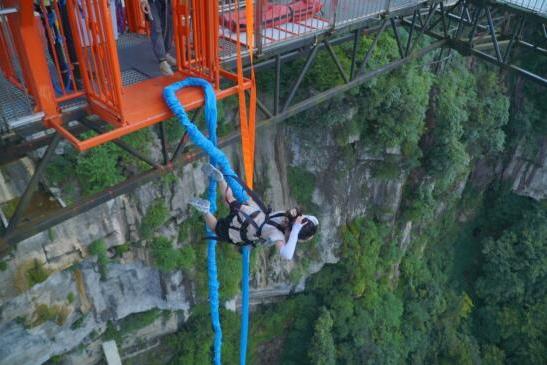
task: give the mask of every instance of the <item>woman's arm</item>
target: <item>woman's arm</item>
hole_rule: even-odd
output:
[[[302,221],[303,217],[298,217],[294,223],[288,240],[286,243],[279,241],[276,242],[276,245],[279,249],[281,257],[287,260],[292,260],[298,239],[299,232],[303,226]]]

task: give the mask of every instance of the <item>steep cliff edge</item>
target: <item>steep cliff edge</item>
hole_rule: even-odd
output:
[[[156,269],[147,249],[141,245],[139,226],[149,207],[158,199],[167,203],[170,218],[160,230],[161,234],[174,239],[177,235],[177,225],[188,217],[187,200],[203,191],[202,177],[198,166],[187,166],[176,173],[177,179],[167,184],[163,182],[152,183],[140,188],[132,194],[120,197],[20,243],[7,260],[8,269],[0,273],[0,278],[5,284],[0,289],[1,304],[0,343],[2,364],[40,364],[55,355],[68,352],[83,343],[92,344],[107,328],[109,321],[118,321],[131,315],[157,309],[183,312],[172,327],[158,326],[146,338],[151,339],[177,328],[176,323],[186,318],[196,300],[192,277],[181,271],[165,274]],[[313,176],[314,185],[307,187],[311,194],[309,203],[321,219],[321,235],[313,247],[300,246],[295,262],[285,262],[268,250],[257,250],[252,278],[252,294],[255,304],[271,301],[277,296],[303,290],[306,278],[326,264],[337,262],[337,249],[340,243],[337,227],[359,216],[370,214],[389,223],[398,213],[406,177],[402,172],[388,177],[378,172],[384,161],[398,156],[396,151],[368,153],[366,143],[355,139],[341,148],[340,144],[322,130],[308,130],[280,126],[263,130],[259,137],[257,155],[258,187],[277,209],[296,204],[293,185],[301,183],[289,171],[297,168]],[[502,177],[511,183],[515,192],[541,200],[547,190],[545,139],[535,160],[524,159],[519,147],[503,171]],[[131,242],[129,251],[109,263],[106,279],[101,280],[95,257],[89,254],[89,245],[100,239],[104,240],[112,255],[115,247]],[[52,274],[44,281],[21,293],[17,291],[18,270],[28,261],[37,260]],[[412,221],[401,227],[400,246],[408,246],[412,233]],[[64,312],[61,317],[41,315],[44,306]],[[87,358],[92,364],[97,354],[79,355],[78,359]],[[199,250],[201,242],[190,242]],[[347,148],[356,152],[348,157]],[[492,172],[490,179],[501,177]],[[475,171],[471,176],[484,176]],[[72,301],[66,298],[74,292]],[[133,341],[126,341],[129,348]]]

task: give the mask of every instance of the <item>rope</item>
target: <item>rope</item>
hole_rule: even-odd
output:
[[[190,77],[166,87],[163,92],[166,103],[186,130],[193,143],[207,153],[212,164],[221,170],[224,175],[235,175],[226,156],[217,146],[217,113],[216,96],[213,88],[210,83],[202,79]],[[216,262],[216,240],[208,240],[208,273],[209,281],[208,285],[212,327],[214,332],[213,361],[215,365],[221,365],[222,331],[220,321],[218,291],[219,287]],[[205,98],[204,105],[205,117],[209,138],[202,133],[189,118],[183,107],[176,96],[177,91],[186,87],[199,87],[203,89]],[[246,245],[243,249],[242,260],[242,305],[240,351],[240,364],[245,365],[247,344],[249,304],[249,273],[250,247]],[[228,179],[228,184],[239,202],[244,203],[248,201],[249,197],[243,187],[234,179]],[[208,198],[210,202],[210,210],[213,214],[217,211],[216,198],[217,183],[210,177],[208,189]],[[207,236],[214,234],[206,227]]]
[[[250,254],[251,250],[250,246],[244,246],[242,254],[243,256],[242,261],[242,304],[241,321],[240,344],[240,365],[245,365],[246,361],[247,345],[248,334],[249,316],[249,272]]]

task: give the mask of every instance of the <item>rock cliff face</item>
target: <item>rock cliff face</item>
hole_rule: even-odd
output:
[[[105,281],[101,279],[96,259],[88,254],[88,246],[97,239],[103,239],[109,248],[140,240],[139,225],[149,206],[158,199],[164,200],[171,218],[161,229],[161,234],[173,238],[177,236],[177,225],[190,215],[186,205],[190,198],[203,192],[205,183],[198,164],[186,166],[178,171],[174,182],[158,181],[141,187],[131,194],[119,197],[20,243],[6,260],[7,269],[0,272],[0,357],[0,364],[41,364],[55,355],[68,353],[64,363],[95,364],[101,356],[97,344],[110,321],[116,322],[130,315],[156,309],[178,311],[174,319],[154,322],[143,330],[144,338],[153,342],[154,338],[175,330],[191,311],[195,300],[194,283],[180,271],[167,274],[159,272],[153,265],[147,250],[137,244],[117,262],[109,265]],[[272,301],[279,296],[304,289],[306,278],[327,263],[337,262],[337,227],[357,216],[370,213],[387,222],[394,221],[401,203],[403,187],[407,178],[404,173],[378,174],[378,164],[387,159],[396,160],[399,152],[370,153],[365,142],[353,137],[344,148],[322,129],[300,130],[282,126],[261,130],[257,143],[257,187],[276,210],[296,205],[288,169],[292,167],[311,172],[316,179],[311,201],[321,222],[320,238],[314,247],[301,245],[293,262],[283,261],[269,249],[258,250],[255,267],[252,274],[252,296],[254,304]],[[547,187],[547,143],[544,139],[535,160],[525,159],[519,148],[505,168],[494,167],[487,173],[474,172],[471,178],[488,175],[488,180],[503,175],[517,193],[539,199],[545,198]],[[17,290],[17,282],[21,275],[21,268],[34,260],[43,264],[46,269],[54,273],[43,282],[23,292]],[[4,170],[0,176],[0,193],[11,196],[19,189]],[[400,228],[400,246],[408,247],[412,238],[412,221]],[[226,151],[237,162],[237,146]],[[123,341],[122,349],[130,349],[135,341]],[[86,345],[86,352],[77,347],[82,343]],[[73,299],[69,301],[68,293],[74,293]],[[46,316],[43,312],[46,305],[49,310]]]
[[[528,158],[523,151],[525,147],[523,144],[519,145],[510,162],[503,173],[503,178],[513,183],[512,184],[513,191],[520,195],[528,196],[539,201],[547,197],[547,138],[544,137],[540,143],[538,151],[533,158]]]

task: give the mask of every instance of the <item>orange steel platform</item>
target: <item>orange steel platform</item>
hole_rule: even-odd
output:
[[[123,88],[122,95],[122,114],[124,118],[118,126],[107,132],[85,140],[81,140],[64,128],[62,124],[54,122],[54,127],[80,151],[84,151],[96,146],[113,140],[168,119],[174,116],[163,99],[163,89],[167,86],[183,79],[189,75],[177,72],[172,76],[162,76],[140,82]],[[178,93],[178,97],[187,112],[203,105],[204,100],[202,89],[188,87]],[[216,92],[217,101],[238,93],[240,87],[236,85]],[[90,100],[90,106],[98,116],[106,120],[109,116],[102,113],[101,105],[93,105],[94,101]],[[252,88],[252,82],[248,80],[241,85],[244,91]]]

